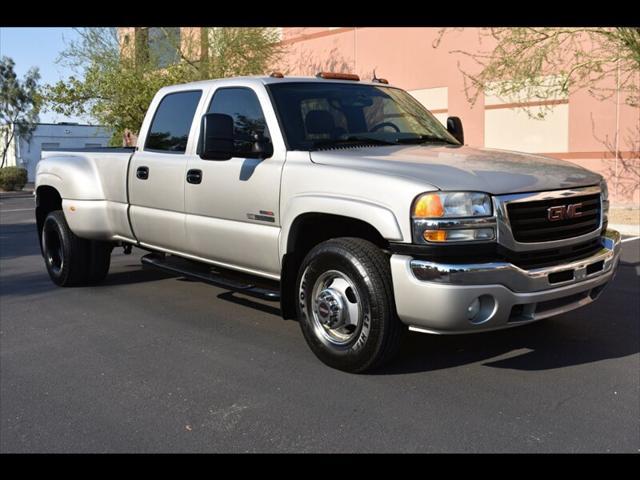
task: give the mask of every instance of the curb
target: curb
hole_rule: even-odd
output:
[[[21,198],[26,198],[33,197],[34,193],[33,191],[22,191],[18,192],[0,192],[0,199]]]

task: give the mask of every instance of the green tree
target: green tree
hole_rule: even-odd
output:
[[[164,28],[138,29],[133,39],[119,38],[116,28],[78,28],[79,40],[69,43],[59,59],[60,63],[70,66],[75,73],[68,79],[46,87],[47,108],[65,115],[88,115],[114,130],[113,144],[121,143],[125,131],[138,132],[150,102],[159,88],[169,85],[213,78],[265,73],[270,65],[275,64],[282,53],[276,30],[272,28],[209,28],[193,29],[190,34],[181,35],[178,29]]]
[[[28,140],[36,126],[39,119],[41,100],[38,83],[40,76],[37,68],[31,68],[25,75],[23,80],[19,80],[14,70],[15,63],[11,58],[4,56],[0,62],[0,126],[2,130],[2,157],[0,168],[4,167],[6,162],[9,148],[16,135]]]
[[[587,89],[596,98],[604,99],[614,95],[618,90],[625,95],[626,104],[639,106],[638,89],[640,66],[640,28],[621,27],[617,28],[545,28],[519,27],[515,28],[492,28],[480,29],[481,44],[491,45],[492,49],[475,51],[454,50],[450,53],[460,53],[473,59],[471,66],[463,69],[468,99],[473,105],[481,92],[490,93],[502,97],[518,96],[546,100],[568,95],[569,90]],[[442,29],[433,46],[438,47],[444,35],[454,29]],[[546,114],[543,108],[540,115]]]

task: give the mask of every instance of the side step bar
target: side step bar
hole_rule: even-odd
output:
[[[165,256],[161,254],[152,253],[146,255],[141,258],[142,264],[147,265],[184,276],[200,280],[218,287],[233,291],[264,300],[271,301],[280,301],[280,293],[279,289],[271,289],[267,287],[258,286],[253,283],[244,283],[227,278],[219,273],[215,273],[211,271],[212,267],[207,265],[170,255]],[[236,276],[238,275],[247,276],[233,272]]]

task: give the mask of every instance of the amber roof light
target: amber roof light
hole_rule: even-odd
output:
[[[270,77],[277,78],[284,78],[284,75],[280,72],[275,71],[270,74]]]
[[[326,79],[348,80],[355,81],[359,81],[360,79],[358,75],[354,74],[343,73],[327,72],[319,72],[315,77]]]

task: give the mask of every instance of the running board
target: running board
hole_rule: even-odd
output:
[[[175,256],[152,253],[142,257],[141,260],[143,264],[181,275],[199,280],[213,285],[222,288],[257,298],[270,301],[280,301],[280,293],[279,289],[271,289],[267,287],[258,286],[253,283],[244,283],[227,278],[220,273],[211,272],[212,267],[208,265],[192,261]],[[247,275],[229,271],[229,275],[242,276],[247,277]]]

